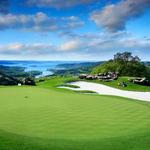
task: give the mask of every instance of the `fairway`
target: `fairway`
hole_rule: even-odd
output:
[[[150,104],[145,102],[140,102],[118,97],[104,96],[92,95],[88,95],[58,91],[36,87],[5,87],[0,89],[0,142],[1,147],[6,147],[5,143],[6,141],[9,150],[13,150],[18,148],[19,144],[23,142],[22,149],[30,149],[38,144],[41,145],[34,149],[40,149],[67,150],[90,150],[90,146],[95,150],[107,148],[108,149],[118,148],[125,149],[131,149],[131,146],[135,140],[139,141],[134,145],[133,149],[138,150],[148,149],[150,145],[148,144],[150,139]],[[137,149],[142,145],[144,149]],[[14,138],[10,138],[11,136],[15,136],[15,142]],[[17,146],[14,149],[13,146]],[[9,137],[6,136],[8,133]]]

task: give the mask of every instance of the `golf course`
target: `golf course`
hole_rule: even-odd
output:
[[[0,150],[150,150],[150,0],[0,0],[0,101]]]
[[[150,102],[139,101],[115,96],[107,96],[103,95],[78,93],[78,92],[58,88],[56,87],[66,82],[66,78],[54,78],[42,82],[37,83],[37,86],[1,86],[0,89],[0,150],[105,150],[149,150],[150,146]]]

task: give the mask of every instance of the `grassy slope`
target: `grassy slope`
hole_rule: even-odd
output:
[[[131,77],[119,77],[118,80],[115,80],[111,82],[107,82],[96,80],[82,80],[76,77],[62,77],[56,76],[58,77],[53,77],[49,80],[46,80],[43,85],[43,82],[42,82],[37,85],[39,85],[45,88],[49,88],[50,87],[56,90],[56,86],[57,87],[61,85],[67,85],[63,83],[65,83],[74,81],[78,81],[78,80],[91,82],[98,83],[110,86],[116,88],[124,90],[135,91],[150,92],[150,86],[144,86],[136,84],[131,83],[127,80]],[[127,87],[122,87],[117,84],[121,82],[125,82],[127,85]]]
[[[137,101],[132,101],[128,99],[116,97],[105,96],[89,95],[77,94],[72,91],[68,91],[63,89],[57,89],[54,87],[67,81],[71,81],[73,78],[53,78],[53,80],[49,80],[38,84],[38,87],[8,87],[0,89],[0,131],[0,150],[84,150],[101,150],[105,149],[110,150],[148,150],[150,146],[149,142],[150,140],[150,103]]]

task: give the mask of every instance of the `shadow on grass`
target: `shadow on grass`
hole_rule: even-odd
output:
[[[148,133],[140,135],[135,135],[123,137],[112,138],[91,140],[92,141],[82,140],[74,140],[54,139],[46,139],[30,137],[14,134],[3,131],[0,131],[0,150],[105,150],[149,150],[150,146],[150,132],[148,135]]]

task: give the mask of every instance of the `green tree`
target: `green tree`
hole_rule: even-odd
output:
[[[110,71],[115,72],[120,72],[118,73],[122,76],[126,76],[141,77],[146,77],[150,78],[150,68],[146,66],[145,65],[145,64],[141,62],[139,57],[137,56],[133,56],[132,53],[128,52],[123,52],[125,53],[119,53],[115,54],[113,59],[108,61],[105,63],[101,65],[99,65],[92,70],[92,72],[93,74],[102,73]]]

